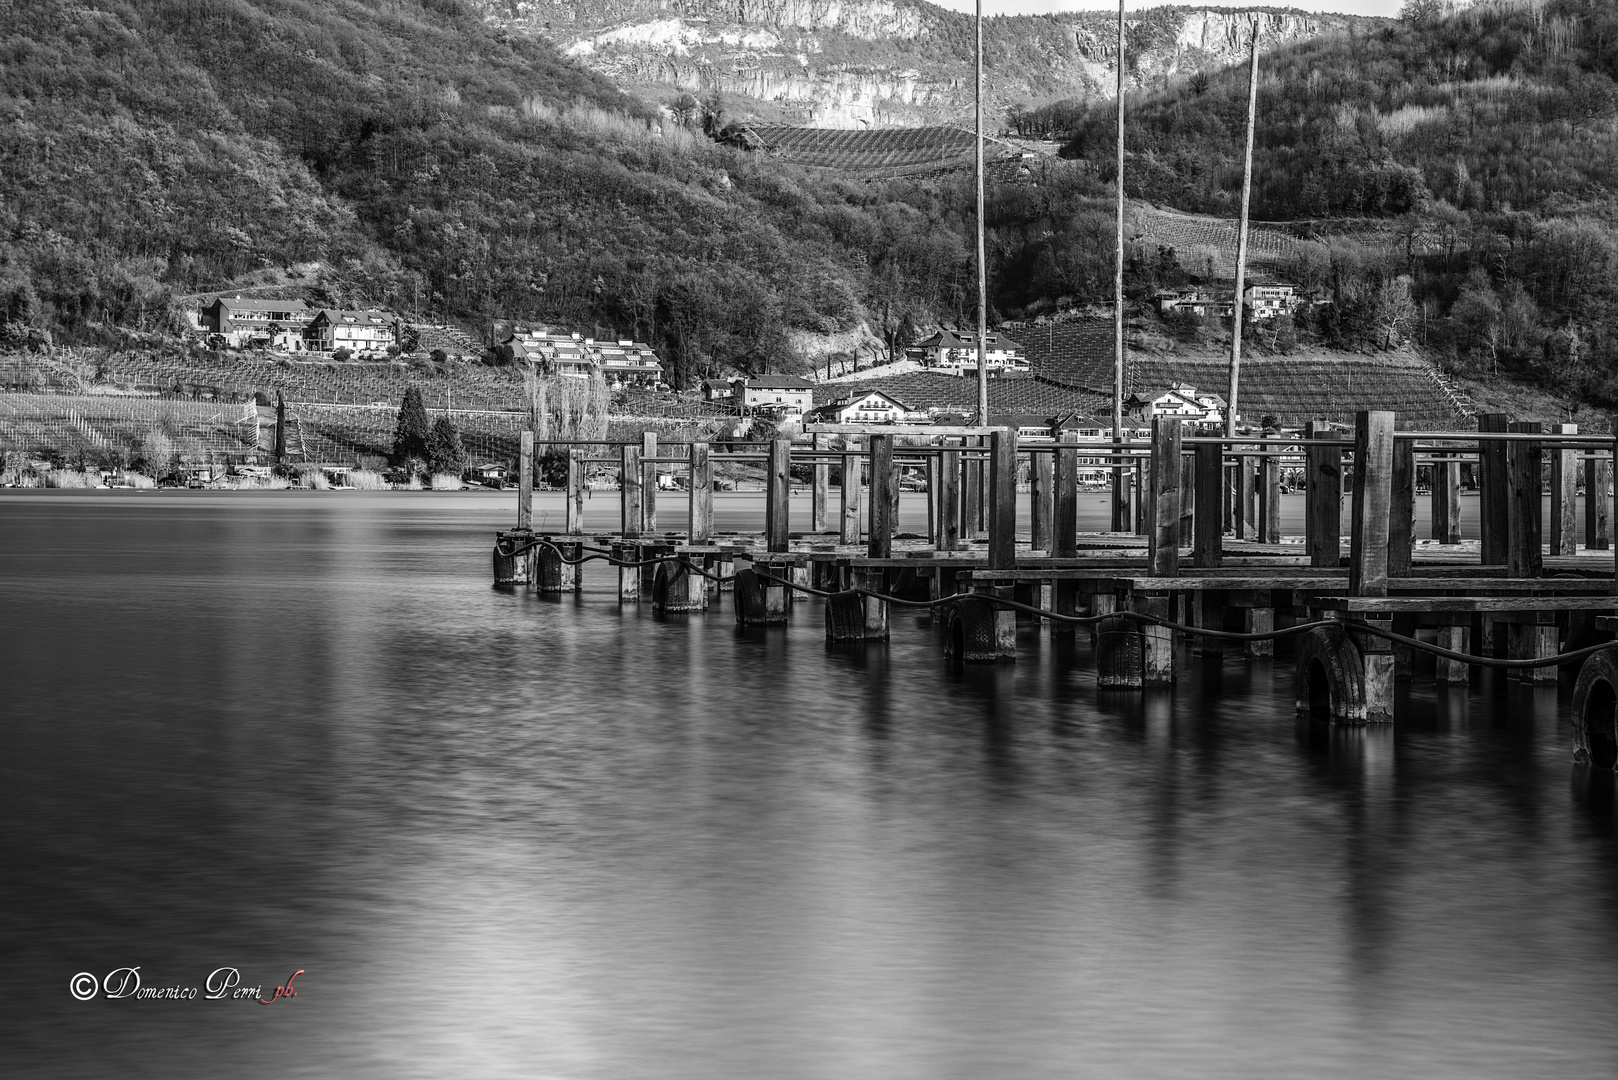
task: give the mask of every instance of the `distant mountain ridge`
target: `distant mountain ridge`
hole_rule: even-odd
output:
[[[972,17],[913,0],[466,0],[492,24],[552,39],[569,57],[654,100],[682,92],[721,92],[731,110],[766,122],[841,127],[962,123],[970,117],[973,97]],[[999,17],[985,19],[986,93],[992,125],[998,127],[1005,108],[1065,98],[1112,97],[1114,90],[1115,16],[1106,11]],[[1371,29],[1387,20],[1274,8],[1243,9],[1158,7],[1128,14],[1128,83],[1134,89],[1159,89],[1174,78],[1235,63],[1245,53],[1248,25],[1259,19],[1264,49],[1333,32]]]

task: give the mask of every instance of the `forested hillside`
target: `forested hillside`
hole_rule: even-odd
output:
[[[789,329],[844,330],[868,315],[963,316],[969,273],[957,192],[920,186],[850,187],[727,149],[660,119],[658,111],[562,58],[544,41],[494,30],[454,0],[106,0],[92,4],[44,0],[8,8],[0,54],[0,306],[11,329],[33,324],[80,341],[119,327],[170,327],[176,295],[226,287],[243,272],[317,263],[316,298],[436,312],[475,327],[496,316],[541,319],[652,339],[684,382],[713,369],[756,370],[790,364]]]
[[[1270,53],[1261,63],[1253,203],[1254,217],[1278,221],[1312,220],[1319,243],[1301,245],[1294,274],[1337,300],[1332,319],[1354,315],[1416,336],[1428,348],[1476,370],[1506,369],[1557,385],[1569,396],[1591,395],[1618,405],[1618,38],[1618,7],[1607,0],[1487,1],[1449,17],[1431,0],[1407,5],[1405,21],[1371,34],[1321,38]],[[1131,196],[1184,210],[1234,215],[1239,198],[1247,72],[1239,68],[1130,105],[1126,186]],[[1084,161],[1093,180],[1110,183],[1114,112],[1087,107],[1065,152]],[[1377,248],[1333,238],[1340,217],[1389,219],[1390,243]]]

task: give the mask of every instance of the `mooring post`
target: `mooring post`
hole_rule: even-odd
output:
[[[1509,502],[1507,474],[1507,444],[1501,441],[1479,440],[1479,507],[1482,565],[1506,565],[1509,528]],[[1507,432],[1511,423],[1505,413],[1487,413],[1477,416],[1479,434]]]
[[[1078,446],[1065,439],[1058,444],[1054,454],[1053,475],[1052,556],[1059,558],[1074,558],[1077,553],[1078,455]]]
[[[892,536],[895,530],[892,495],[894,485],[893,466],[893,435],[877,434],[870,437],[871,472],[869,493],[867,553],[868,557],[885,559],[891,556]]]
[[[1030,469],[1031,549],[1050,553],[1052,546],[1052,491],[1054,476],[1054,457],[1050,452],[1030,451]]]
[[[1470,625],[1447,625],[1438,628],[1437,645],[1442,648],[1461,653],[1469,653]],[[1444,684],[1464,684],[1469,681],[1470,665],[1463,661],[1439,657],[1436,660],[1435,681]]]
[[[1358,597],[1383,597],[1387,595],[1395,415],[1387,411],[1361,411],[1356,416],[1353,510],[1349,575],[1349,594]],[[1391,643],[1370,633],[1352,633],[1355,624],[1351,619],[1349,629],[1360,656],[1365,720],[1385,723],[1393,720],[1396,662]],[[1391,618],[1359,619],[1390,630]]]
[[[1578,461],[1581,451],[1560,446],[1551,452],[1551,466],[1550,552],[1556,555],[1573,555],[1577,553],[1577,485],[1579,477]],[[1578,435],[1578,424],[1564,423],[1555,425],[1553,430],[1559,434]]]
[[[955,551],[960,548],[961,528],[961,457],[959,450],[945,449],[940,452],[938,473],[939,485],[937,508],[939,534],[937,540],[938,547],[944,551]]]
[[[640,451],[638,447],[627,444],[621,447],[620,488],[621,516],[621,536],[628,538],[641,536],[642,523],[642,482]]]
[[[772,553],[785,552],[789,549],[790,439],[777,439],[771,441],[767,466],[766,525],[766,550]]]
[[[826,532],[829,495],[829,487],[830,465],[819,456],[827,449],[822,434],[817,433],[812,436],[812,448],[817,457],[813,466],[811,532],[820,533]]]
[[[657,434],[652,431],[643,431],[640,452],[640,461],[643,472],[642,489],[642,518],[641,529],[644,534],[655,534],[657,530],[656,502],[657,498],[658,468],[655,460],[658,450]]]
[[[981,539],[984,533],[984,494],[983,481],[985,473],[985,465],[980,449],[984,443],[981,437],[968,437],[965,441],[967,452],[963,457],[962,496],[963,519],[962,535],[971,540]]]
[[[1506,573],[1508,577],[1538,578],[1543,574],[1541,506],[1541,470],[1542,444],[1537,441],[1514,441],[1507,444],[1507,485],[1509,513],[1507,525]],[[1543,434],[1544,424],[1536,422],[1512,422],[1507,430],[1514,433]]]
[[[1158,415],[1152,419],[1147,504],[1150,516],[1147,556],[1150,576],[1170,579],[1178,575],[1180,535],[1182,421],[1177,417]],[[1175,672],[1173,631],[1154,623],[1141,626],[1141,661],[1143,686],[1172,686]],[[1169,593],[1154,593],[1137,596],[1138,611],[1161,619],[1171,618]]]
[[[619,599],[621,603],[631,603],[638,602],[640,595],[641,569],[633,565],[619,565]],[[632,563],[638,561],[641,556],[640,544],[634,542],[614,543],[612,547],[613,558],[620,563]]]
[[[1612,479],[1611,459],[1590,457],[1584,461],[1585,494],[1585,538],[1586,548],[1590,550],[1604,550],[1608,548],[1609,491]]]
[[[1258,461],[1258,528],[1260,542],[1271,544],[1280,543],[1280,461],[1276,448],[1266,444]]]
[[[1393,451],[1388,551],[1388,576],[1393,577],[1408,577],[1411,572],[1414,537],[1415,471],[1413,441],[1395,438]]]
[[[1457,544],[1461,540],[1460,517],[1460,461],[1454,457],[1435,453],[1432,469],[1431,498],[1432,538],[1442,544]]]
[[[991,570],[1015,569],[1017,436],[1014,429],[995,429],[990,436],[989,500],[992,506],[989,521],[988,565]]]
[[[690,450],[690,492],[688,522],[688,540],[692,545],[707,544],[712,536],[713,520],[713,472],[709,443],[692,443]]]
[[[584,512],[584,485],[585,473],[582,452],[577,448],[569,448],[567,463],[567,485],[565,511],[565,531],[571,535],[582,534],[584,530],[583,518]]]
[[[1341,543],[1342,477],[1341,448],[1336,443],[1337,435],[1330,425],[1322,421],[1310,421],[1306,428],[1306,541],[1311,567],[1335,568],[1340,565]]]
[[[938,459],[936,455],[928,454],[924,457],[924,470],[926,493],[927,533],[926,534],[928,543],[935,548],[938,544],[940,531],[937,517]]]
[[[519,459],[519,479],[517,529],[529,529],[532,524],[534,448],[534,432],[525,429],[520,436]]]
[[[1133,494],[1134,520],[1134,533],[1147,538],[1147,545],[1149,549],[1152,529],[1151,486],[1152,461],[1149,448],[1148,453],[1135,459]]]
[[[842,458],[840,492],[840,542],[844,544],[857,544],[860,540],[860,517],[859,513],[862,459],[858,453],[845,453]],[[856,436],[845,436],[845,451],[857,450]]]
[[[1194,466],[1193,565],[1199,568],[1218,568],[1222,558],[1223,514],[1223,444],[1210,442],[1197,444],[1194,449]],[[1206,432],[1211,438],[1215,431],[1210,427]]]

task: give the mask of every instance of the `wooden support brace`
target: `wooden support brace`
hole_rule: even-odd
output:
[[[1051,553],[1053,541],[1053,487],[1055,466],[1053,453],[1033,452],[1030,456],[1031,549]]]
[[[1142,652],[1142,685],[1148,687],[1161,687],[1172,686],[1175,678],[1174,632],[1166,627],[1143,623],[1140,628]],[[1167,620],[1170,614],[1168,595],[1139,595],[1135,599],[1135,611]]]
[[[1413,442],[1406,440],[1395,440],[1393,445],[1392,474],[1389,511],[1388,574],[1393,577],[1410,577],[1414,537],[1415,471]]]
[[[1507,623],[1507,653],[1511,659],[1548,659],[1559,655],[1560,640],[1554,613],[1540,613],[1533,623]],[[1558,678],[1558,668],[1552,664],[1538,667],[1508,669],[1508,679],[1533,683],[1555,683]]]
[[[823,461],[817,461],[813,467],[811,529],[815,533],[825,532],[827,528],[828,514],[830,464]],[[812,438],[812,447],[818,453],[826,449],[827,437],[817,433]]]
[[[637,603],[640,598],[641,571],[639,567],[619,565],[619,599],[621,603]],[[613,558],[622,562],[634,562],[639,560],[641,556],[640,546],[635,543],[616,543],[612,545]]]
[[[626,445],[621,448],[620,469],[620,531],[622,536],[629,538],[641,536],[642,523],[642,474],[639,448]]]
[[[1053,473],[1053,530],[1051,554],[1058,558],[1073,558],[1077,552],[1078,451],[1075,446],[1059,444],[1054,456]]]
[[[840,542],[847,544],[858,544],[861,538],[860,500],[862,461],[860,455],[849,453],[842,457],[840,492]],[[848,436],[845,448],[854,449],[855,436]]]
[[[653,431],[646,431],[642,433],[641,462],[644,473],[642,484],[642,520],[641,527],[643,535],[657,532],[657,486],[658,468],[654,460],[657,456],[657,434]]]
[[[1244,610],[1245,633],[1272,633],[1275,628],[1274,607],[1253,607]],[[1250,658],[1269,658],[1275,656],[1274,639],[1255,639],[1245,642],[1244,654]]]
[[[1203,629],[1220,630],[1224,629],[1225,599],[1223,594],[1214,590],[1200,589],[1190,594],[1193,608],[1191,622],[1196,626]],[[1191,640],[1192,653],[1208,656],[1221,656],[1225,650],[1225,640],[1215,637],[1192,635]]]
[[[1387,596],[1389,521],[1392,485],[1394,413],[1379,411],[1362,411],[1356,415],[1354,490],[1349,581],[1350,593],[1356,596]]]
[[[1265,456],[1259,459],[1258,491],[1259,503],[1258,509],[1259,541],[1272,544],[1280,542],[1280,460],[1274,456]]]
[[[1179,568],[1181,480],[1180,455],[1182,443],[1182,422],[1178,417],[1159,415],[1152,419],[1151,462],[1149,473],[1151,483],[1149,503],[1153,515],[1148,550],[1149,573],[1153,576],[1175,576]]]
[[[936,542],[941,551],[959,551],[961,535],[961,457],[959,451],[945,450],[939,454],[939,489],[937,505],[939,532]]]
[[[1592,459],[1584,461],[1586,519],[1585,524],[1585,548],[1592,550],[1606,550],[1609,545],[1609,493],[1612,481],[1611,460],[1605,459]]]
[[[570,448],[568,452],[567,471],[567,483],[565,513],[565,531],[572,536],[584,533],[584,507],[585,473],[583,457],[578,448]]]
[[[519,480],[517,526],[520,530],[531,528],[532,522],[534,449],[534,434],[530,429],[520,433],[519,466]]]
[[[1465,625],[1449,625],[1438,628],[1437,646],[1451,651],[1470,654],[1470,634],[1469,627]],[[1440,684],[1465,684],[1469,681],[1470,665],[1463,661],[1437,657],[1435,677]]]
[[[1431,500],[1431,537],[1441,544],[1458,544],[1461,540],[1460,507],[1460,462],[1454,459],[1444,458],[1435,461],[1432,467]]]
[[[770,552],[786,552],[790,546],[789,525],[790,461],[791,439],[775,439],[770,444],[766,481],[766,550]]]

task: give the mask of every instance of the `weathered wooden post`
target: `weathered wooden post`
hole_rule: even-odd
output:
[[[1415,470],[1413,441],[1395,438],[1393,451],[1388,551],[1388,576],[1393,577],[1408,577],[1411,572],[1414,537]]]
[[[840,492],[840,542],[844,544],[857,544],[860,540],[861,527],[859,514],[862,460],[858,453],[846,453],[842,456]],[[845,450],[856,450],[855,436],[847,436],[845,440]]]
[[[700,442],[690,445],[690,495],[688,517],[688,541],[693,545],[707,544],[712,537],[713,519],[713,471],[709,444]]]
[[[1543,567],[1541,508],[1541,474],[1542,444],[1537,441],[1513,441],[1506,444],[1508,505],[1506,566],[1508,577],[1540,577]],[[1514,422],[1509,425],[1509,432],[1521,434],[1536,434],[1544,432],[1541,422]]]
[[[621,448],[620,485],[621,535],[625,538],[635,538],[641,535],[643,518],[642,513],[642,477],[640,448],[625,443]]]
[[[1507,486],[1507,444],[1502,441],[1479,439],[1479,506],[1482,565],[1505,565],[1507,558],[1509,519],[1509,500]],[[1477,417],[1479,433],[1505,433],[1509,427],[1509,417],[1503,413],[1485,413]]]
[[[1550,551],[1556,555],[1573,555],[1577,553],[1577,485],[1579,477],[1578,461],[1581,451],[1560,446],[1551,453],[1551,471]],[[1554,431],[1560,435],[1578,435],[1577,424],[1564,423],[1555,425]]]
[[[982,437],[968,437],[965,441],[967,452],[963,457],[962,494],[962,506],[963,512],[962,535],[972,540],[982,539],[985,528],[984,505],[984,486],[985,464],[979,450],[983,443]]]
[[[945,449],[940,452],[938,473],[939,489],[937,502],[938,532],[937,544],[940,550],[952,552],[960,549],[961,529],[961,454],[959,450]]]
[[[1030,464],[1031,549],[1050,553],[1052,545],[1052,491],[1054,476],[1054,454],[1045,452],[1030,451]]]
[[[519,478],[517,528],[522,529],[532,528],[534,444],[534,432],[525,429],[520,435],[519,454]]]
[[[791,439],[776,439],[771,442],[767,464],[766,521],[765,537],[767,552],[787,552],[790,546],[789,533],[790,461]]]
[[[582,586],[577,563],[581,553],[578,544],[557,544],[539,543],[534,549],[537,565],[535,584],[540,593],[557,593],[578,590]]]
[[[1077,556],[1078,446],[1065,438],[1058,443],[1054,454],[1053,473],[1052,556],[1059,559],[1071,559]],[[1078,582],[1059,578],[1054,582],[1053,609],[1058,615],[1077,616]],[[1073,636],[1075,625],[1058,621],[1051,624],[1052,635]]]
[[[893,464],[893,435],[878,434],[870,437],[871,472],[869,494],[869,518],[867,548],[868,558],[890,558],[895,519],[893,511],[892,491],[894,487]]]
[[[1259,538],[1262,543],[1274,544],[1280,542],[1280,461],[1278,448],[1266,443],[1258,460],[1257,494],[1258,498],[1257,518]],[[1266,432],[1267,436],[1274,433]]]
[[[1342,471],[1340,446],[1336,445],[1337,435],[1330,425],[1322,421],[1310,421],[1306,428],[1306,543],[1312,567],[1335,568],[1340,565]]]
[[[1458,459],[1435,452],[1432,468],[1431,500],[1432,538],[1442,544],[1456,544],[1461,542],[1460,511],[1460,473],[1461,465]]]
[[[1537,441],[1514,441],[1507,444],[1507,479],[1509,508],[1506,571],[1508,577],[1537,578],[1543,574],[1541,479],[1543,444]],[[1507,625],[1507,655],[1515,659],[1547,659],[1556,655],[1559,649],[1559,634],[1554,612],[1524,612],[1517,614]],[[1524,681],[1553,682],[1558,678],[1555,666],[1512,669],[1508,674]],[[1542,434],[1545,426],[1539,422],[1515,422],[1508,425],[1511,432],[1521,434]]]
[[[1234,512],[1235,522],[1235,533],[1237,538],[1253,541],[1263,541],[1257,513],[1258,459],[1249,452],[1238,457],[1238,476],[1237,499]]]
[[[1586,548],[1592,550],[1604,550],[1608,549],[1609,491],[1612,485],[1612,463],[1610,458],[1587,457],[1584,463],[1586,520],[1585,524]]]
[[[1394,413],[1364,410],[1356,415],[1354,490],[1349,577],[1349,594],[1358,597],[1386,597],[1388,586],[1388,560],[1394,449]],[[1368,633],[1350,633],[1360,658],[1360,671],[1345,674],[1359,677],[1366,722],[1391,722],[1393,718],[1396,665],[1391,642]],[[1384,616],[1362,620],[1388,630],[1391,619]],[[1350,619],[1348,628],[1353,631],[1356,620]]]
[[[1150,576],[1172,578],[1179,573],[1182,424],[1180,418],[1160,415],[1152,419],[1148,504],[1151,517],[1147,556]],[[1142,681],[1145,686],[1172,686],[1175,671],[1173,631],[1153,623],[1142,626]],[[1170,618],[1169,599],[1166,594],[1145,595],[1137,601],[1143,614],[1165,619]]]
[[[988,555],[989,569],[1015,569],[1017,436],[1014,429],[995,429],[990,436],[989,491],[991,513],[988,523],[989,536]]]
[[[565,531],[571,535],[581,534],[584,530],[584,505],[585,471],[582,451],[575,447],[568,450],[567,469],[567,485],[565,511]]]
[[[828,508],[830,465],[819,456],[827,449],[822,435],[817,433],[812,438],[812,448],[817,456],[813,468],[811,532],[821,533],[826,531]]]
[[[1193,565],[1199,568],[1217,568],[1221,565],[1223,526],[1223,446],[1220,442],[1198,443],[1194,449],[1195,484],[1193,526]],[[1215,437],[1213,426],[1205,429],[1205,437]]]
[[[657,434],[652,431],[645,431],[642,436],[641,457],[641,464],[644,474],[642,485],[642,532],[646,534],[655,534],[657,530],[657,517],[656,513],[658,470],[655,460],[658,452],[658,443]]]

